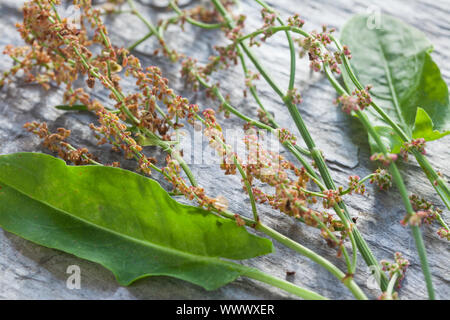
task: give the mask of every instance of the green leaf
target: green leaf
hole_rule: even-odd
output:
[[[423,33],[395,18],[381,14],[378,27],[368,24],[370,17],[366,15],[357,15],[348,21],[342,29],[341,38],[342,43],[348,45],[352,52],[351,64],[359,81],[364,85],[373,84],[371,93],[376,103],[397,123],[401,126],[408,136],[430,140],[436,139],[442,136],[435,133],[431,135],[425,134],[437,130],[445,130],[450,128],[450,109],[448,88],[442,77],[439,69],[430,56],[433,47]],[[389,145],[392,151],[399,150],[399,139],[387,123],[372,109],[368,108],[368,115],[371,121]],[[351,89],[355,88],[347,73],[343,72],[344,83]],[[424,123],[426,117],[430,118],[431,122]],[[417,110],[422,107],[421,115]],[[377,148],[371,143],[373,150]],[[413,129],[421,127],[420,131]]]
[[[240,260],[254,257],[272,252],[272,243],[268,240],[249,234],[244,227],[238,227],[235,221],[222,218],[202,209],[178,203],[155,181],[131,172],[117,168],[97,166],[68,166],[61,160],[48,155],[33,153],[20,153],[0,156],[0,227],[40,245],[61,250],[100,264],[112,271],[120,284],[127,285],[142,277],[156,275],[170,276],[188,281],[210,290],[215,289],[232,281],[250,269],[235,263],[223,260],[221,258]]]
[[[60,110],[75,111],[89,111],[89,109],[84,105],[59,105],[55,106],[55,108]]]
[[[423,108],[418,108],[417,112],[414,126],[413,131],[413,139],[420,138],[425,138],[425,140],[430,141],[439,139],[449,134],[450,134],[450,131],[439,132],[438,130],[433,130],[434,125],[432,120]]]
[[[376,131],[386,146],[389,146],[391,152],[394,153],[399,153],[402,146],[403,146],[403,142],[399,136],[393,131],[391,127],[379,125],[380,126],[374,126],[375,131]],[[376,142],[370,134],[369,136],[369,143],[373,152],[378,152],[380,151],[378,147]]]

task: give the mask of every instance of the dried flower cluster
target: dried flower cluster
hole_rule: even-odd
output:
[[[419,226],[423,224],[430,224],[434,221],[440,219],[440,215],[442,214],[442,210],[436,207],[430,202],[416,195],[411,195],[409,198],[415,213],[410,216],[406,216],[401,222],[402,225],[411,224],[409,225]],[[440,237],[444,239],[450,240],[449,233],[446,228],[442,227],[436,232]]]
[[[29,131],[35,134],[40,138],[43,139],[43,145],[50,150],[58,154],[58,156],[76,165],[85,165],[91,163],[91,160],[94,160],[94,156],[90,154],[86,148],[75,149],[69,144],[65,141],[70,135],[71,131],[63,128],[58,128],[56,133],[52,133],[49,131],[46,123],[41,123],[34,122],[25,124],[25,128]]]
[[[401,283],[405,276],[408,267],[409,267],[410,263],[407,259],[403,258],[402,254],[396,251],[395,256],[395,262],[391,262],[384,260],[381,261],[381,263],[383,270],[388,272],[391,279],[394,275],[398,278],[396,279],[395,284],[397,288],[401,288]],[[380,300],[391,299],[398,299],[398,293],[394,291],[390,297],[390,293],[384,292],[379,298]]]
[[[379,161],[386,167],[388,167],[391,163],[396,161],[399,155],[390,153],[389,154],[379,153],[374,153],[370,158],[371,161]]]
[[[392,177],[389,172],[385,169],[378,168],[374,173],[373,177],[369,180],[371,184],[375,183],[379,186],[380,190],[388,190],[392,185]]]
[[[398,288],[400,288],[402,280],[403,280],[405,275],[406,271],[410,264],[408,260],[404,258],[403,257],[401,253],[397,252],[395,254],[395,261],[394,263],[384,260],[381,261],[382,267],[383,265],[383,270],[388,272],[391,277],[396,273],[398,273],[399,277],[396,283]]]
[[[425,146],[426,142],[424,138],[417,138],[419,139],[414,139],[409,142],[405,142],[401,148],[400,153],[405,162],[408,160],[408,153],[412,151],[413,149],[423,154],[426,154]]]
[[[359,176],[355,175],[356,176],[350,176],[349,179],[348,189],[350,194],[353,192],[357,193],[358,194],[364,195],[366,191],[366,188],[364,184],[360,183],[361,178]]]
[[[336,104],[339,103],[341,104],[342,111],[350,115],[352,111],[364,110],[366,108],[372,103],[372,99],[369,92],[371,86],[367,86],[364,90],[354,90],[351,95],[344,95],[339,97],[335,102]]]

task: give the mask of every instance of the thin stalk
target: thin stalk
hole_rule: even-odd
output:
[[[306,194],[307,194],[318,197],[322,198],[326,198],[326,196],[322,193],[311,191],[303,188],[299,188],[299,190]]]
[[[169,6],[178,14],[178,16],[183,18],[189,23],[195,26],[205,29],[218,29],[222,27],[222,23],[213,23],[215,24],[201,22],[191,18],[183,13],[173,0],[169,2]]]
[[[314,292],[307,289],[302,288],[284,280],[275,277],[261,271],[257,269],[251,268],[252,269],[247,268],[243,268],[243,276],[257,280],[270,285],[281,289],[285,291],[293,294],[307,300],[328,300],[328,299],[319,294]]]
[[[250,85],[249,89],[256,102],[261,109],[265,114],[268,119],[269,122],[273,128],[278,128],[279,126],[276,122],[274,118],[267,110],[262,103],[256,91],[256,89],[254,85]],[[240,59],[242,68],[245,76],[247,79],[249,76],[249,72],[247,68],[245,60],[240,48],[236,47],[237,52]]]
[[[153,35],[153,32],[151,31],[149,31],[144,37],[137,41],[127,48],[130,51],[134,50],[134,49],[149,38]]]
[[[85,154],[83,154],[80,156],[91,164],[96,165],[101,165],[100,163],[90,158]],[[69,143],[65,143],[65,146],[69,149],[73,151],[77,151],[77,149],[70,144]]]
[[[392,277],[389,282],[388,285],[387,289],[385,293],[386,293],[386,298],[387,300],[391,300],[393,299],[392,295],[394,291],[394,287],[396,283],[399,276],[399,273],[397,272],[393,274]]]
[[[251,204],[254,221],[258,224],[260,220],[257,211],[256,203],[251,184],[236,155],[237,154],[232,154],[234,164],[235,164],[244,182],[244,184],[247,190]],[[226,153],[230,153],[233,151],[231,151],[223,140],[216,136],[215,140],[220,143],[225,150]],[[196,115],[195,114],[197,120],[201,121],[205,126],[206,124],[205,119],[201,118],[197,113]]]
[[[295,33],[297,33],[305,37],[310,37],[310,34],[304,30],[300,28],[291,26],[281,25],[283,26],[271,26],[264,29],[259,29],[252,32],[237,39],[237,41],[241,42],[248,39],[253,38],[257,36],[266,32],[270,33],[272,35],[278,32],[283,31],[291,31]]]
[[[350,259],[344,244],[343,243],[339,245],[341,246],[340,247],[347,265],[350,271],[350,272],[347,276],[353,277],[354,273],[356,269],[356,261],[354,260],[350,261]],[[337,244],[341,243],[340,242],[327,226],[323,223],[321,219],[313,212],[311,215],[316,222],[320,225],[322,229],[326,231],[327,235]]]
[[[268,120],[271,126],[276,129],[281,127],[280,126],[273,117],[264,106],[261,101],[257,93],[255,85],[251,85],[249,89],[256,102],[264,113]],[[237,53],[240,59],[242,68],[246,79],[249,75],[249,74],[244,57],[240,48],[241,47],[236,47]],[[297,145],[293,145],[293,148],[296,149],[295,154],[292,152],[301,163],[305,166],[305,161],[301,161],[296,154],[298,151],[302,154],[307,156],[311,156],[310,151]],[[308,167],[311,173],[313,171],[312,167]],[[290,83],[294,81],[290,80]],[[306,166],[309,166],[309,162],[308,164]],[[316,175],[317,179],[319,177]]]
[[[158,39],[165,52],[167,53],[169,57],[172,61],[176,61],[176,55],[174,55],[172,51],[169,49],[165,43],[163,38],[155,26],[138,11],[133,0],[127,0],[128,3],[131,9],[133,14],[137,16],[147,27]]]
[[[242,177],[248,193],[250,200],[252,209],[253,217],[257,224],[260,220],[257,212],[256,203],[253,193],[251,185],[247,177],[247,176],[239,162],[235,155],[233,158],[234,162],[240,173]]]

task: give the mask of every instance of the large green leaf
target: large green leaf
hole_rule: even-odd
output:
[[[400,125],[410,137],[419,138],[424,138],[429,141],[437,139],[450,132],[446,131],[450,128],[450,109],[448,89],[439,69],[430,56],[433,47],[422,32],[392,17],[385,15],[380,16],[379,25],[368,24],[370,17],[366,15],[357,15],[348,21],[342,29],[341,38],[342,43],[348,45],[352,52],[351,64],[360,82],[365,85],[372,84],[373,88],[371,92],[374,99],[386,113]],[[368,107],[368,115],[382,137],[393,152],[398,152],[401,145],[401,139],[396,135],[388,124],[372,109]],[[344,71],[344,81],[349,88],[355,88],[348,76]],[[374,144],[371,140],[371,145],[375,150]],[[422,109],[418,114],[418,107]]]
[[[27,153],[0,156],[0,227],[36,243],[61,250],[103,265],[114,273],[119,283],[127,285],[139,278],[152,275],[165,275],[182,279],[212,290],[232,281],[249,269],[221,258],[241,260],[272,252],[272,244],[269,240],[252,235],[233,221],[218,217],[207,211],[194,207],[181,204],[172,199],[157,182],[129,171],[117,168],[96,166],[67,166],[62,160],[43,154]]]

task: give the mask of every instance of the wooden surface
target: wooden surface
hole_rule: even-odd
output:
[[[120,287],[110,272],[98,265],[58,251],[38,246],[0,229],[0,298],[19,299],[277,299],[293,297],[281,291],[248,279],[240,279],[214,292],[209,292],[180,280],[163,277],[154,277],[141,280],[128,287]],[[323,151],[337,183],[346,186],[348,176],[354,173],[364,177],[376,168],[368,161],[369,153],[365,135],[358,123],[351,121],[331,103],[336,95],[324,77],[310,74],[307,60],[298,63],[296,84],[305,99],[299,107],[316,142]],[[323,23],[339,29],[353,14],[376,10],[393,15],[423,31],[435,45],[434,59],[440,67],[446,83],[450,83],[450,3],[446,0],[435,1],[425,0],[416,1],[386,0],[373,1],[369,9],[366,1],[323,0],[317,1],[281,0],[269,1],[285,18],[297,11],[306,21],[305,29],[318,29]],[[22,130],[23,123],[35,120],[48,121],[52,129],[63,125],[73,131],[73,145],[89,147],[102,161],[121,160],[119,156],[111,154],[108,148],[96,146],[87,124],[93,121],[94,117],[81,113],[66,113],[51,108],[61,102],[61,89],[53,88],[47,93],[37,86],[25,85],[19,80],[0,91],[0,154],[22,151],[46,152],[36,138]],[[418,259],[410,231],[398,223],[404,217],[404,208],[397,192],[380,193],[368,186],[369,196],[346,196],[345,200],[353,216],[359,217],[357,224],[378,260],[392,258],[395,251],[401,252],[412,262],[400,294],[401,299],[426,299],[426,291]],[[330,298],[348,299],[352,297],[343,285],[330,274],[315,264],[275,242],[276,253],[251,260],[245,263],[318,292]],[[241,190],[238,178],[226,176],[213,165],[202,164],[193,166],[194,173],[210,195],[223,195],[229,199],[230,209],[250,216],[250,203]],[[335,251],[327,247],[317,232],[265,206],[258,206],[265,223],[310,248],[319,252],[343,268],[343,263],[335,257]],[[443,299],[450,298],[449,245],[435,234],[436,226],[424,226],[423,231],[437,297]],[[174,27],[167,32],[168,44],[204,62],[213,51],[212,45],[226,41],[217,32],[198,30],[187,26],[185,33],[181,34]],[[258,55],[279,83],[286,87],[288,81],[289,61],[286,41],[280,34],[273,37],[260,49],[256,49]],[[179,76],[179,65],[171,65],[163,58],[154,58],[149,54],[155,46],[154,40],[147,40],[136,52],[145,65],[159,65],[177,91],[204,107],[218,107],[204,98],[204,93],[193,94],[185,90]],[[0,4],[0,51],[9,43],[22,44],[13,25],[22,18],[18,9],[23,1],[3,0]],[[107,19],[112,39],[117,45],[128,45],[147,32],[142,23],[132,16]],[[242,98],[243,79],[239,67],[220,74],[223,89],[230,94],[232,103],[249,114],[256,115],[254,100]],[[415,162],[400,166],[410,192],[420,194],[442,207],[441,202]],[[448,182],[449,176],[450,136],[437,142],[429,143],[428,157],[434,167],[443,172]],[[295,130],[287,111],[267,85],[259,81],[257,87],[264,102],[283,126]],[[367,287],[369,271],[361,257],[358,261],[358,272],[355,279],[371,298],[376,298],[381,292]],[[71,264],[81,267],[81,290],[71,290],[66,287],[67,269]],[[259,10],[252,0],[244,0],[242,9],[248,16],[248,27],[261,26]],[[165,13],[140,5],[141,12],[154,19],[164,17]],[[0,71],[6,70],[12,63],[8,57],[0,55]],[[241,126],[242,122],[232,116],[232,121],[222,122],[225,127]],[[286,278],[286,271],[296,271],[295,275]],[[450,221],[449,211],[444,211],[445,220]],[[150,154],[162,155],[154,149],[149,149]],[[125,163],[130,169],[135,164]],[[99,93],[97,98],[104,100]]]

